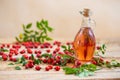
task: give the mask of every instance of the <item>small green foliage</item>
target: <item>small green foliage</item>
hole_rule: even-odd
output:
[[[46,57],[51,58],[52,56],[52,54],[45,53],[41,55],[41,57],[45,57],[46,59]]]
[[[104,54],[105,54],[106,49],[106,45],[104,44],[103,44],[100,49],[103,55]]]
[[[8,65],[15,65],[13,63],[9,63]]]
[[[22,66],[26,66],[24,65],[27,64],[27,61],[23,61],[22,64]]]
[[[41,61],[40,59],[34,59],[34,63],[38,65],[42,62]]]
[[[115,60],[113,60],[110,62],[110,66],[113,67],[120,67],[120,63]]]
[[[65,67],[63,69],[65,72],[65,74],[77,74],[79,72],[79,68],[75,68]]]
[[[71,49],[71,45],[62,45],[61,47],[65,50],[63,51],[68,51],[72,53],[75,52]]]
[[[8,52],[9,50],[2,48],[1,47],[0,52]]]
[[[33,54],[31,54],[31,59],[34,60],[35,58]]]
[[[99,46],[99,49],[96,49],[95,54],[95,55],[100,56],[104,55],[106,51],[106,45],[105,44],[101,44],[103,45]],[[102,53],[102,55],[99,54]]]
[[[2,60],[2,57],[0,57],[0,60]]]
[[[43,43],[45,41],[49,41],[53,39],[49,37],[48,34],[48,33],[53,31],[53,28],[48,25],[48,21],[43,19],[41,21],[37,21],[36,24],[36,26],[38,30],[34,30],[30,29],[32,28],[32,23],[30,23],[26,25],[21,26],[23,27],[23,29],[24,33],[20,34],[18,38],[17,36],[16,39],[18,42],[25,42],[30,41],[35,42],[39,42]]]
[[[15,70],[21,70],[21,69],[18,65],[17,67],[16,65]]]
[[[97,69],[96,65],[90,64],[85,64],[81,65],[79,68],[75,68],[65,67],[63,69],[65,72],[65,74],[76,74],[77,75],[83,72],[87,72],[85,71],[89,72],[93,72],[97,70]]]

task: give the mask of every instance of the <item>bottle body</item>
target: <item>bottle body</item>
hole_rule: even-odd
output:
[[[77,34],[74,41],[73,46],[74,46],[75,54],[78,60],[82,61],[83,62],[89,62],[92,58],[94,54],[95,48],[96,43],[94,34],[91,28],[89,27],[82,27],[78,33]]]
[[[92,58],[94,54],[96,43],[95,37],[93,32],[91,28],[92,27],[96,26],[95,25],[95,23],[90,17],[90,10],[89,9],[85,9],[83,10],[85,11],[81,12],[83,16],[83,17],[80,30],[79,31],[75,37],[73,44],[74,49],[75,53],[77,59],[83,62],[89,62]]]

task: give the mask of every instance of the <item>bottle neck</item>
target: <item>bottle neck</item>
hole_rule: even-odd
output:
[[[91,27],[91,19],[92,18],[88,17],[83,16],[82,23],[81,27]]]

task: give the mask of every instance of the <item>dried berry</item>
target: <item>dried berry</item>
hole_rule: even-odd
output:
[[[54,70],[55,69],[57,71],[61,70],[60,69],[60,66],[55,66]]]
[[[36,68],[35,69],[38,71],[42,68],[38,65],[34,67]]]

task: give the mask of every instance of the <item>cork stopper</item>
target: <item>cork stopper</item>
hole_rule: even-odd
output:
[[[85,8],[82,13],[84,15],[82,16],[89,17],[90,13],[90,9]]]

